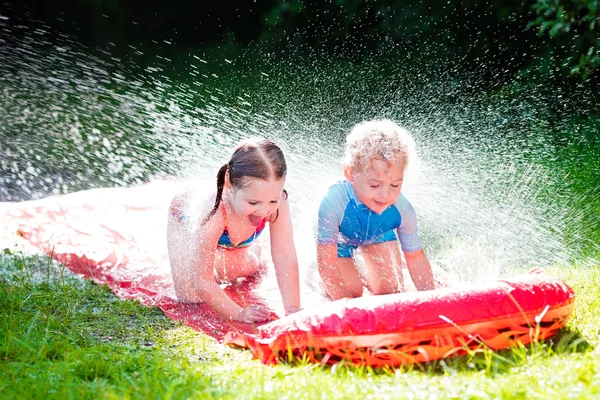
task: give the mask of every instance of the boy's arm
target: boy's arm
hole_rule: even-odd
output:
[[[433,275],[430,263],[422,247],[420,236],[418,230],[416,212],[408,200],[402,194],[396,203],[396,205],[401,213],[402,223],[397,232],[401,245],[409,272],[417,290],[431,290],[435,289]]]
[[[341,185],[337,184],[329,188],[328,192],[321,201],[319,209],[316,230],[317,262],[319,273],[325,286],[327,292],[333,300],[343,298],[360,296],[362,291],[362,283],[355,288],[348,287],[347,282],[353,283],[356,279],[352,279],[352,277],[344,276],[355,271],[353,260],[349,258],[340,259],[337,254],[337,246],[340,233],[340,226],[343,216],[345,204],[347,204],[347,195]]]
[[[283,302],[285,313],[287,315],[300,309],[300,295],[299,272],[297,256],[293,236],[293,232],[289,202],[286,196],[283,196],[279,207],[279,213],[276,220],[270,224],[271,253],[276,273],[276,276]]]
[[[431,290],[435,289],[433,275],[430,263],[423,249],[412,252],[405,252],[404,255],[410,275],[415,286],[419,291],[426,290]]]
[[[339,259],[337,253],[337,244],[327,244],[317,243],[317,259],[318,269],[326,290],[332,300],[337,300],[343,298],[353,298],[361,295],[358,291],[362,292],[362,282],[358,279],[357,287],[353,288],[347,287],[347,281],[353,277],[344,277],[340,269],[342,262],[354,263],[351,258]],[[354,270],[353,263],[350,270]]]

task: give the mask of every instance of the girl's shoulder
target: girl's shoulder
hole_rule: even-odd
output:
[[[199,190],[196,188],[188,186],[183,188],[173,196],[170,207],[172,212],[177,214],[180,219],[197,226],[209,215],[215,204],[216,192],[209,193],[206,191]],[[215,213],[209,221],[214,219],[215,217],[219,218],[220,214]]]

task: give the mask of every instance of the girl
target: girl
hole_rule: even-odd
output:
[[[171,203],[167,236],[169,257],[176,296],[182,302],[205,302],[226,319],[250,323],[271,320],[270,312],[265,306],[253,305],[243,308],[234,302],[219,286],[219,282],[230,282],[242,277],[251,275],[261,270],[261,261],[251,245],[268,224],[270,230],[271,253],[286,315],[299,310],[300,304],[298,263],[293,238],[291,219],[287,193],[284,188],[287,167],[282,151],[275,143],[264,139],[250,139],[239,144],[228,163],[222,166],[217,175],[217,193],[206,199],[198,199],[196,191],[190,190],[174,197]]]
[[[358,249],[366,264],[366,284],[374,294],[396,293],[403,289],[401,248],[412,279],[418,290],[434,290],[434,281],[431,266],[420,242],[415,212],[411,204],[401,193],[405,170],[407,166],[412,139],[408,132],[390,120],[374,120],[357,124],[347,136],[343,171],[346,178],[330,187],[320,206],[317,229],[317,258],[318,268],[329,296],[334,300],[346,297],[360,297],[363,293],[363,284],[355,263],[355,254]]]

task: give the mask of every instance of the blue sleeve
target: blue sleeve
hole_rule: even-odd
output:
[[[329,188],[328,192],[322,200],[319,208],[318,215],[316,233],[317,243],[324,244],[336,244],[338,240],[340,229],[345,207],[347,203],[347,196],[342,185],[337,184]]]
[[[418,230],[416,213],[413,207],[407,199],[401,194],[395,204],[399,211],[401,216],[401,224],[397,229],[398,236],[403,252],[408,253],[414,252],[422,249],[422,245]]]

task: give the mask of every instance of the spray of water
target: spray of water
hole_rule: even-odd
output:
[[[586,190],[576,190],[571,171],[581,169],[581,159],[570,157],[555,130],[562,127],[549,125],[548,99],[528,92],[492,97],[476,90],[468,83],[477,77],[460,77],[458,72],[430,68],[413,59],[399,62],[383,52],[361,63],[319,58],[277,60],[264,54],[247,54],[239,60],[222,60],[216,68],[197,54],[178,64],[186,67],[174,74],[170,60],[162,58],[142,71],[125,61],[82,46],[65,36],[46,42],[45,33],[0,21],[0,113],[1,117],[0,196],[3,201],[30,199],[99,186],[124,186],[142,183],[155,177],[189,178],[198,177],[210,182],[239,139],[257,135],[272,138],[284,147],[289,165],[288,182],[301,265],[308,265],[314,257],[312,226],[315,211],[325,187],[342,177],[340,163],[344,134],[355,123],[374,117],[389,117],[410,128],[416,139],[420,161],[403,190],[417,210],[426,251],[434,262],[464,280],[488,279],[509,270],[574,262],[584,254],[597,263],[600,229],[597,174],[599,144],[583,132],[568,136],[588,153],[578,154],[587,164]]]

